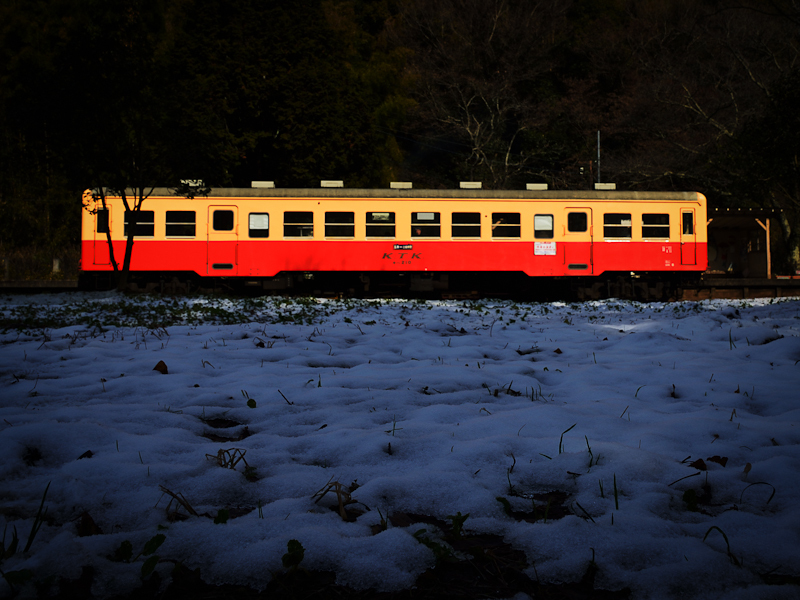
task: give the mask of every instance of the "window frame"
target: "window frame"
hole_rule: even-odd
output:
[[[124,237],[129,237],[130,225],[134,224],[134,229],[133,238],[151,238],[155,237],[155,211],[148,211],[140,210],[138,211],[125,211],[124,220]],[[133,222],[130,221],[129,215],[136,215]],[[150,214],[150,220],[142,220],[142,216],[146,217]],[[150,233],[142,233],[142,227],[143,228]]]
[[[480,239],[482,230],[481,213],[479,212],[453,212],[451,215],[451,237],[454,239]],[[477,217],[477,222],[460,222],[456,220],[468,215],[472,215]],[[472,230],[477,227],[477,234],[470,234],[464,235],[458,232],[468,228]]]
[[[212,216],[211,229],[215,232],[234,232],[236,225],[236,217],[234,209],[216,208],[212,208]],[[218,227],[217,215],[220,215],[220,219],[224,215],[229,213],[231,221],[229,228],[226,223],[220,223],[221,227]]]
[[[170,238],[192,239],[196,237],[196,226],[197,222],[196,211],[190,210],[167,210],[165,213],[165,237]],[[191,233],[174,233],[185,227],[187,231],[191,230]],[[185,218],[191,215],[191,220],[180,220],[179,214]],[[173,231],[170,232],[171,227]]]
[[[670,217],[669,213],[643,213],[642,217],[641,234],[643,239],[652,239],[665,240],[670,238]],[[662,222],[646,223],[647,217],[654,218],[660,218],[652,220],[661,220],[666,219],[666,223]]]
[[[681,220],[681,230],[683,236],[691,236],[695,235],[694,218],[694,213],[693,208],[689,210],[683,210]]]
[[[325,211],[325,221],[324,225],[326,238],[343,238],[350,239],[355,237],[355,211]],[[337,221],[335,220],[329,221],[329,217],[334,215],[347,215],[351,219],[348,221]],[[349,233],[334,233],[334,228],[341,228],[341,231],[349,231]]]
[[[584,233],[588,231],[589,227],[589,222],[588,213],[583,211],[576,211],[572,212],[567,212],[567,233]],[[574,223],[573,222],[575,216],[583,217],[583,228],[581,229],[573,228]]]
[[[518,212],[493,212],[491,220],[492,226],[492,230],[491,234],[493,239],[521,239],[521,214]],[[512,220],[505,221],[508,217]]]
[[[110,210],[107,208],[101,208],[96,211],[95,231],[99,234],[106,234],[110,233]]]
[[[412,239],[441,239],[441,213],[429,211],[417,211],[411,213],[411,221],[410,234]],[[431,215],[432,219],[422,219],[419,215]],[[420,233],[415,233],[416,228],[420,230]]]
[[[301,239],[314,237],[314,211],[283,211],[283,239]],[[304,220],[310,215],[310,221]],[[296,231],[297,235],[289,232]],[[302,218],[298,215],[304,215]]]
[[[543,239],[550,240],[555,238],[554,233],[555,229],[554,224],[554,214],[534,214],[534,239]],[[537,221],[541,222],[545,220],[549,218],[549,229],[539,229]]]
[[[262,239],[269,238],[270,230],[270,213],[264,212],[252,212],[248,214],[248,237],[254,239]],[[253,216],[260,217],[266,216],[267,228],[254,228],[252,220]],[[266,235],[256,234],[255,236],[253,232],[266,232]]]
[[[396,213],[393,211],[366,211],[366,238],[396,239]],[[376,221],[374,215],[384,215],[388,215],[388,221]],[[391,235],[387,234],[376,233],[379,228],[385,228],[387,232],[391,228]]]
[[[628,240],[632,239],[632,213],[603,213],[603,235],[604,239],[611,239]],[[610,217],[619,217],[619,224],[609,220]],[[619,232],[624,235],[615,235],[614,232]]]

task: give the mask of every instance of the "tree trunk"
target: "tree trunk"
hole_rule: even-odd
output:
[[[117,274],[117,287],[118,291],[126,291],[128,286],[130,266],[132,255],[135,234],[138,221],[138,216],[143,199],[143,194],[138,196],[136,190],[134,190],[134,204],[132,210],[126,194],[126,190],[123,187],[119,192],[121,198],[126,212],[128,216],[128,229],[126,239],[126,244],[122,267]]]
[[[117,282],[117,287],[118,291],[126,291],[128,286],[130,268],[134,239],[133,224],[129,224],[129,235],[127,235],[125,253],[122,268],[118,271]]]

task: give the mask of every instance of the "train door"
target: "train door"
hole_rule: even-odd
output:
[[[681,234],[680,238],[681,256],[681,264],[686,265],[696,265],[696,259],[695,209],[681,209]]]
[[[208,210],[207,229],[207,271],[208,275],[225,276],[238,275],[238,211],[236,206],[210,206]]]
[[[108,243],[108,234],[111,224],[110,207],[106,209],[98,208],[95,214],[94,238],[93,251],[94,252],[93,261],[95,265],[111,265],[110,255],[110,251]]]
[[[587,207],[567,207],[565,211],[566,215],[566,222],[563,228],[564,261],[568,274],[581,275],[591,275],[593,271],[593,230],[592,209]]]

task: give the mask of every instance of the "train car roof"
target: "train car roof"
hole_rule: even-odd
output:
[[[493,199],[602,200],[626,200],[696,201],[703,196],[695,192],[659,192],[575,190],[494,190],[472,189],[405,189],[313,188],[212,188],[206,197],[251,198],[399,198],[421,198]],[[176,194],[174,188],[153,188],[148,197],[181,196]]]

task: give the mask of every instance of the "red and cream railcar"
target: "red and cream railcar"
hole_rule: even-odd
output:
[[[136,238],[131,263],[131,272],[191,272],[204,277],[222,277],[264,281],[288,274],[348,272],[363,274],[388,272],[418,274],[517,272],[533,277],[597,276],[608,272],[702,272],[707,267],[706,200],[700,193],[599,191],[503,191],[473,190],[256,189],[214,189],[208,197],[188,199],[158,188],[145,200],[138,216],[126,213],[120,198],[108,197],[105,209],[86,192],[82,228],[82,269],[86,272],[112,271],[107,231],[119,262],[123,256],[128,231],[132,229]]]

